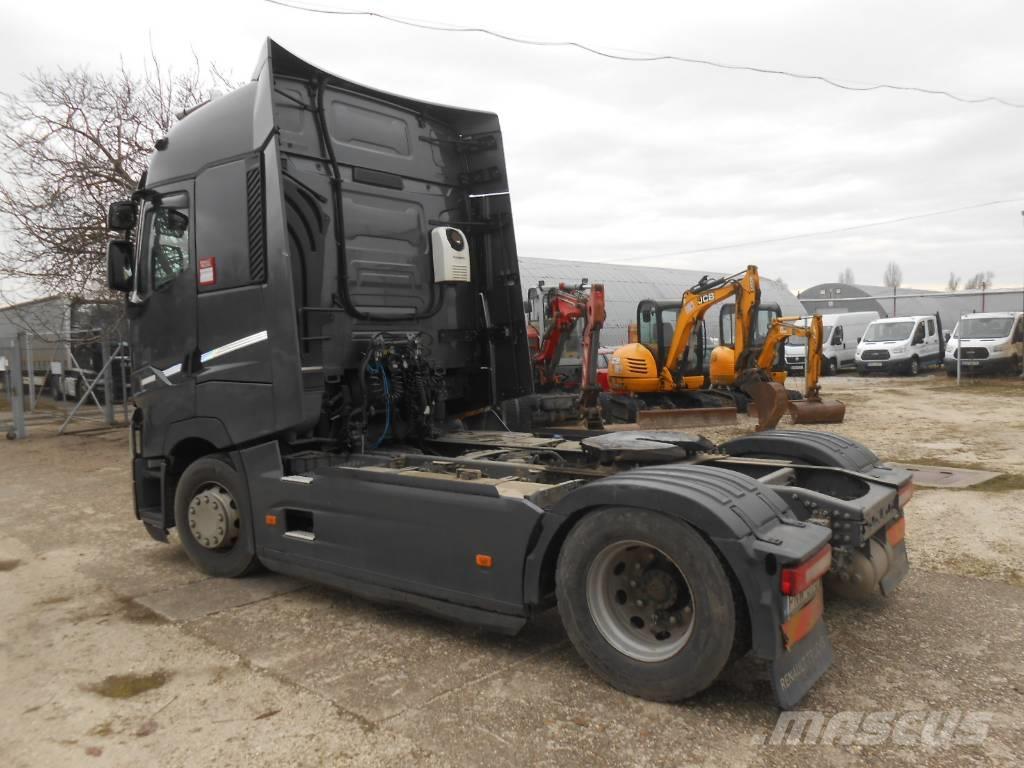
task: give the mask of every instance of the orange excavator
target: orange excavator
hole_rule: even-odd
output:
[[[597,363],[600,333],[606,318],[604,286],[600,284],[590,285],[584,280],[578,285],[559,284],[556,288],[545,289],[541,284],[538,292],[530,294],[540,299],[544,329],[543,333],[533,324],[528,325],[528,339],[533,364],[535,391],[541,393],[579,391],[577,407],[588,429],[599,429],[603,427],[598,401],[601,390],[597,383]],[[584,321],[582,336],[582,363],[579,379],[558,370],[566,344],[580,320]]]
[[[612,354],[609,366],[609,383],[613,394],[604,399],[607,413],[613,413],[616,419],[653,427],[675,427],[695,422],[716,423],[735,420],[738,398],[734,387],[708,388],[704,368],[703,318],[711,308],[729,300],[735,300],[735,340],[730,352],[737,367],[743,367],[756,351],[755,334],[761,297],[757,267],[750,264],[744,272],[721,278],[704,278],[683,294],[681,302],[641,302],[638,306],[638,341],[619,348]],[[752,399],[759,414],[765,414],[766,422],[776,414],[780,417],[786,410],[788,399],[785,388],[777,382],[756,382],[746,395]]]
[[[787,405],[793,423],[800,424],[840,423],[844,420],[846,407],[841,401],[821,399],[819,378],[822,367],[823,322],[819,313],[808,319],[797,317],[781,317],[774,320],[754,363],[735,373],[735,384],[748,393],[778,383],[777,375],[772,372],[772,364],[777,359],[779,345],[784,343],[787,338],[795,336],[807,338],[807,352],[804,396],[802,400],[790,400]],[[773,411],[764,414],[758,413],[759,421],[758,429],[774,428],[782,414]],[[755,408],[768,401],[767,395],[763,392],[761,398],[753,397]]]

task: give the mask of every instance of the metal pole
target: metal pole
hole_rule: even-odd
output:
[[[11,397],[12,408],[13,424],[12,430],[7,435],[16,439],[23,439],[27,436],[25,419],[23,386],[22,379],[22,346],[25,341],[25,332],[19,332],[16,336],[13,347],[9,375],[12,384]]]
[[[113,359],[111,355],[110,344],[110,339],[105,331],[100,339],[101,347],[101,355],[103,371],[104,395],[104,416],[106,424],[114,426],[113,379],[111,365]]]
[[[957,340],[956,358],[957,362],[957,385],[960,386],[961,382],[962,357],[963,349],[962,341],[963,335],[963,325],[965,316],[961,314],[959,322],[956,329],[958,333]]]
[[[127,367],[124,357],[127,345],[124,341],[119,339],[118,346],[119,353],[121,356],[121,363],[120,367],[123,415],[125,423],[128,423],[129,417],[128,410],[129,406],[128,399],[128,390]]]
[[[25,338],[26,360],[26,366],[28,377],[29,399],[29,411],[34,412],[36,401],[36,396],[34,370],[34,364],[32,350],[32,334],[26,334]]]

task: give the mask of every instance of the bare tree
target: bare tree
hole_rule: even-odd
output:
[[[950,272],[949,278],[947,282],[947,291],[954,292],[958,290],[961,282],[961,277],[952,272]]]
[[[853,271],[850,267],[847,267],[840,271],[837,282],[848,285],[852,285],[855,283],[855,279]]]
[[[775,283],[782,291],[789,292],[790,290],[788,285],[786,281],[780,277],[771,279],[771,282]]]
[[[887,266],[883,278],[883,283],[886,287],[893,288],[897,288],[901,286],[903,277],[901,269],[895,261],[891,261]]]
[[[964,290],[974,290],[991,288],[993,283],[994,272],[990,271],[980,271],[967,279],[964,285]]]
[[[215,69],[206,77],[196,60],[189,70],[179,75],[160,65],[154,56],[140,77],[123,66],[115,73],[95,73],[83,68],[27,75],[27,88],[20,94],[0,94],[0,220],[7,235],[0,253],[0,275],[30,280],[45,292],[75,297],[104,295],[106,289],[102,279],[106,241],[105,214],[108,203],[128,196],[135,188],[156,140],[166,134],[177,114],[209,99],[211,86],[225,84]]]

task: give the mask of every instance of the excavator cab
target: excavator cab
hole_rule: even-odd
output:
[[[720,342],[711,353],[709,376],[712,386],[731,386],[735,383],[737,362],[735,353],[736,333],[736,304],[727,304],[720,309],[719,320]],[[782,314],[780,306],[775,303],[758,305],[755,318],[752,337],[749,346],[751,359],[759,357],[772,325]],[[772,379],[781,384],[785,382],[786,374],[784,359],[784,349],[780,347],[777,358],[772,367]]]
[[[674,336],[681,306],[679,302],[644,300],[639,303],[637,309],[637,342],[616,350],[616,356],[620,358],[613,367],[617,374],[612,382],[612,389],[626,389],[633,392],[657,392],[660,386],[659,378]],[[704,383],[704,369],[705,331],[703,323],[698,322],[676,368],[672,373],[676,381],[681,382],[686,389],[700,389]]]

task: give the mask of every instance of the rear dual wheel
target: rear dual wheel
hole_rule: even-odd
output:
[[[627,693],[656,701],[678,701],[692,696],[712,684],[731,657],[736,635],[736,606],[729,578],[712,547],[689,525],[656,512],[630,508],[605,508],[589,514],[573,528],[561,550],[556,573],[556,591],[560,615],[569,637],[587,664],[611,685]]]

